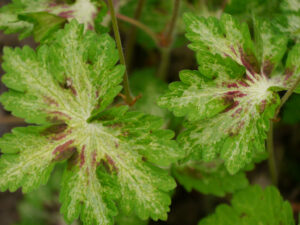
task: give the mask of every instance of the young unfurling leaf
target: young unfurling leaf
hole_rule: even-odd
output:
[[[208,19],[197,17],[191,14],[186,14],[185,19],[187,30],[187,37],[192,43],[189,47],[196,52],[199,67],[199,71],[181,71],[180,76],[181,82],[172,83],[169,87],[170,91],[158,101],[160,105],[169,109],[177,116],[186,116],[190,122],[185,123],[187,130],[182,133],[178,139],[186,152],[186,157],[208,161],[218,158],[223,159],[229,172],[233,174],[248,164],[252,162],[256,155],[264,152],[266,135],[269,128],[269,120],[273,118],[279,102],[278,90],[288,89],[300,75],[299,66],[299,45],[294,46],[288,55],[285,71],[281,71],[278,66],[286,50],[287,38],[283,35],[274,31],[272,26],[267,22],[256,19],[254,24],[255,30],[255,41],[251,41],[251,36],[247,25],[238,23],[232,16],[224,14],[220,20],[213,18]]]
[[[85,29],[94,29],[94,20],[97,14],[97,2],[92,0],[77,0],[72,5],[54,0],[13,0],[11,4],[6,5],[0,9],[0,29],[3,30],[7,33],[13,33],[20,32],[20,39],[27,37],[33,33],[36,41],[43,41],[52,30],[57,30],[66,20],[70,21],[75,18],[80,23],[85,25]]]
[[[68,222],[80,217],[85,225],[106,225],[113,224],[113,218],[117,213],[115,202],[126,212],[133,210],[141,218],[166,219],[170,200],[169,191],[175,187],[175,183],[165,170],[157,166],[167,166],[178,159],[180,153],[174,141],[169,140],[174,136],[171,131],[160,129],[163,123],[161,119],[135,112],[127,112],[127,107],[113,107],[106,109],[121,89],[120,83],[124,72],[123,66],[115,65],[118,60],[118,54],[113,40],[107,35],[98,36],[92,32],[84,32],[84,27],[73,21],[63,29],[57,32],[53,41],[50,45],[42,45],[36,52],[28,47],[12,49],[4,48],[4,62],[3,67],[6,72],[2,80],[10,90],[2,95],[0,99],[6,109],[16,116],[23,118],[29,123],[38,125],[14,129],[11,134],[6,134],[0,141],[0,145],[3,154],[0,160],[0,189],[14,191],[21,186],[24,193],[28,192],[47,182],[52,170],[57,163],[67,161],[68,165],[64,173],[60,198],[62,205],[61,210]]]
[[[293,218],[293,214],[291,206],[288,202],[283,200],[278,191],[275,187],[267,187],[264,191],[258,186],[252,186],[235,194],[231,202],[231,206],[224,204],[218,206],[215,213],[207,217],[200,221],[198,225],[231,225],[236,224],[243,225],[266,224],[294,225],[295,223]]]

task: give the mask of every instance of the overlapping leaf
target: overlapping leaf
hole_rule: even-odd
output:
[[[5,31],[7,33],[14,33],[19,32],[21,39],[26,37],[34,33],[36,41],[43,41],[51,31],[55,30],[64,24],[65,20],[69,21],[75,17],[80,23],[84,24],[86,29],[93,29],[94,25],[94,20],[97,14],[97,7],[96,1],[90,0],[78,0],[73,4],[69,4],[53,0],[14,0],[11,4],[6,5],[0,9],[0,29]]]
[[[263,224],[267,224],[294,225],[293,214],[291,206],[288,202],[283,200],[278,191],[275,187],[267,187],[264,191],[258,186],[252,186],[235,194],[231,202],[231,206],[224,204],[218,206],[215,213],[205,218],[199,222],[199,225],[231,225],[235,224],[244,225]]]
[[[242,172],[232,175],[229,174],[224,166],[223,162],[220,160],[216,160],[213,162],[207,163],[201,162],[191,161],[179,166],[175,167],[173,170],[174,175],[180,184],[184,186],[187,191],[196,190],[204,194],[212,194],[218,196],[223,196],[228,193],[233,193],[239,190],[244,188],[248,185],[248,181],[244,173]]]
[[[265,17],[272,17],[277,12],[279,3],[282,1],[280,0],[273,0],[269,1],[261,0],[232,0],[227,2],[226,6],[224,11],[229,14],[233,15],[243,21],[250,20],[253,15],[257,15]]]
[[[281,13],[275,17],[275,25],[283,32],[287,34],[293,39],[299,42],[300,38],[300,1],[296,0],[283,0],[281,4]]]
[[[196,52],[199,66],[199,71],[181,71],[180,76],[181,82],[172,83],[169,87],[170,91],[158,101],[160,105],[169,109],[177,116],[186,116],[190,122],[185,123],[187,130],[180,135],[178,139],[185,150],[187,157],[209,161],[219,157],[224,160],[229,173],[235,173],[248,164],[259,154],[265,152],[265,143],[266,133],[269,127],[269,120],[274,117],[274,112],[279,102],[279,97],[276,91],[289,88],[299,76],[299,45],[294,46],[288,55],[285,71],[279,70],[282,58],[286,50],[287,38],[273,30],[272,26],[264,21],[255,19],[255,42],[253,42],[247,25],[238,23],[231,15],[224,14],[220,20],[211,17],[207,19],[194,16],[186,13],[185,18],[187,29],[187,37],[192,43],[189,47]]]
[[[163,123],[161,119],[135,112],[127,112],[127,107],[114,107],[106,109],[121,89],[120,83],[124,72],[123,65],[115,66],[118,59],[118,54],[113,40],[107,35],[98,36],[92,32],[84,33],[84,27],[73,20],[64,30],[57,31],[52,45],[41,45],[37,52],[27,47],[14,49],[4,48],[4,62],[3,67],[6,72],[2,80],[10,90],[2,95],[0,99],[6,109],[10,111],[16,116],[24,118],[28,123],[40,125],[14,129],[11,134],[6,134],[0,141],[0,146],[3,154],[0,160],[0,189],[14,191],[21,186],[24,192],[32,191],[40,185],[46,183],[56,163],[67,160],[68,164],[63,176],[62,187],[60,198],[62,205],[62,212],[68,222],[80,217],[84,224],[113,224],[113,218],[117,213],[115,199],[119,201],[119,205],[125,212],[134,211],[141,218],[166,219],[170,198],[168,192],[175,187],[175,182],[166,171],[157,166],[167,166],[172,162],[176,161],[180,154],[175,143],[169,139],[173,137],[172,131],[160,129]]]

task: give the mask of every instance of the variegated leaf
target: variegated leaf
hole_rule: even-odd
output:
[[[62,211],[68,222],[80,217],[86,225],[104,225],[113,224],[113,218],[117,213],[115,203],[116,199],[124,211],[135,211],[137,215],[143,219],[150,217],[154,219],[166,219],[171,200],[168,192],[176,186],[175,182],[162,167],[166,167],[181,156],[181,152],[174,141],[169,140],[173,137],[173,132],[166,130],[161,130],[163,123],[162,119],[136,112],[127,112],[127,106],[107,108],[121,89],[120,83],[124,72],[124,67],[116,64],[118,60],[118,53],[114,42],[107,34],[98,36],[93,32],[84,32],[84,26],[73,21],[63,29],[57,32],[51,45],[41,45],[36,52],[28,47],[13,49],[5,48],[3,68],[6,72],[2,80],[10,90],[2,95],[0,99],[6,109],[10,111],[16,116],[24,118],[28,123],[41,125],[31,127],[14,129],[12,134],[7,134],[0,140],[0,144],[3,154],[0,160],[0,187],[2,191],[9,189],[13,191],[22,186],[24,192],[30,191],[46,183],[55,164],[67,161],[68,165],[63,177],[61,195]]]
[[[230,173],[234,174],[251,162],[257,155],[265,152],[265,141],[269,127],[269,120],[274,117],[274,113],[279,103],[279,97],[276,91],[290,88],[299,76],[299,48],[297,44],[289,53],[285,71],[280,71],[281,60],[286,51],[287,39],[283,34],[277,33],[268,22],[257,19],[255,21],[255,41],[252,40],[247,24],[241,24],[230,15],[224,14],[221,19],[197,17],[191,14],[186,14],[185,18],[187,29],[187,38],[192,42],[190,48],[196,52],[199,65],[199,71],[181,71],[180,76],[181,82],[172,83],[169,87],[170,91],[159,100],[160,105],[169,109],[177,116],[186,116],[190,122],[186,123],[186,130],[177,138],[185,150],[187,158],[198,159],[208,161],[221,157]]]

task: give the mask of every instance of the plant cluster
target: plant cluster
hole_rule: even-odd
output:
[[[152,0],[14,0],[0,9],[0,29],[8,34],[18,33],[20,40],[31,35],[39,45],[36,50],[26,46],[19,48],[4,47],[2,67],[6,73],[1,79],[9,90],[1,95],[0,100],[5,109],[13,115],[24,119],[29,126],[15,128],[0,139],[1,156],[0,161],[0,190],[13,192],[20,188],[25,193],[31,192],[46,184],[57,166],[55,174],[61,174],[61,182],[50,185],[46,192],[59,191],[60,210],[66,222],[71,223],[79,219],[83,225],[147,224],[147,219],[166,221],[176,181],[188,191],[194,190],[219,197],[232,194],[230,204],[220,204],[214,213],[201,220],[198,225],[268,224],[277,225],[294,225],[295,221],[290,203],[284,200],[276,186],[278,182],[278,171],[274,154],[273,127],[281,115],[281,110],[293,93],[300,93],[300,0],[207,1],[169,0],[162,1]],[[170,75],[171,53],[173,49],[187,45],[194,53],[198,68],[181,70],[178,81]],[[273,186],[263,189],[258,185],[250,185],[246,173],[264,160],[268,160]],[[145,68],[132,72],[135,46],[139,46],[148,54],[159,51],[161,61],[157,69]],[[295,94],[286,105],[287,113],[282,116],[284,120],[299,121],[299,98]],[[126,36],[125,55],[122,46],[120,32]],[[165,81],[171,81],[168,88]]]

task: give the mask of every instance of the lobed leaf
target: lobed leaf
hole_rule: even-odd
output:
[[[187,191],[195,190],[200,192],[204,194],[212,194],[221,197],[228,193],[233,193],[248,186],[248,181],[244,173],[240,172],[234,175],[229,174],[224,166],[223,162],[219,160],[214,161],[209,163],[191,161],[178,166],[173,169],[173,173],[176,178],[180,184],[184,186]]]
[[[120,83],[123,77],[124,67],[116,64],[118,60],[118,54],[113,40],[106,34],[99,36],[92,32],[84,32],[84,27],[74,20],[63,29],[57,32],[51,44],[40,46],[36,52],[28,47],[12,49],[4,48],[3,67],[6,72],[2,80],[10,90],[1,96],[0,100],[6,109],[36,126],[14,129],[12,134],[6,135],[0,139],[0,144],[3,154],[0,160],[0,189],[13,191],[22,186],[24,193],[35,189],[40,185],[46,183],[54,166],[58,163],[67,161],[68,165],[64,173],[60,198],[62,205],[61,211],[69,223],[80,216],[84,224],[113,224],[113,218],[118,213],[114,202],[118,201],[122,210],[129,212],[134,211],[141,219],[166,219],[171,200],[168,192],[177,185],[162,166],[166,167],[180,158],[182,153],[173,139],[174,133],[168,130],[161,130],[163,123],[162,119],[136,112],[127,112],[128,108],[124,106],[107,108],[121,89]]]
[[[247,25],[238,23],[232,16],[225,14],[220,19],[197,17],[191,14],[186,14],[185,19],[187,30],[187,38],[191,41],[190,48],[196,52],[199,67],[198,71],[181,71],[180,76],[181,82],[174,82],[169,87],[169,92],[159,99],[159,105],[169,109],[177,116],[186,116],[189,121],[185,125],[186,131],[179,135],[178,140],[185,151],[187,159],[202,160],[208,162],[220,157],[224,160],[227,170],[232,174],[236,173],[254,160],[257,156],[265,152],[265,145],[266,133],[269,128],[269,120],[274,117],[274,113],[279,103],[279,98],[277,91],[290,88],[300,74],[298,70],[299,50],[299,45],[295,45],[289,53],[285,67],[285,71],[281,71],[281,61],[286,51],[287,39],[283,34],[276,32],[270,24],[257,18],[254,23],[255,31],[255,41],[251,40],[251,36]]]
[[[277,28],[282,32],[288,35],[289,37],[297,42],[299,42],[300,37],[299,33],[300,25],[300,4],[298,0],[283,0],[280,5],[281,11],[274,19],[274,23]]]
[[[205,218],[199,222],[199,225],[227,225],[238,224],[242,225],[263,224],[274,224],[291,225],[295,224],[293,218],[293,214],[291,206],[288,202],[283,200],[278,190],[274,187],[268,187],[264,190],[258,186],[252,186],[235,194],[231,202],[231,206],[224,204],[218,206],[215,213]]]
[[[97,5],[98,3],[92,0],[76,0],[75,4],[59,3],[54,0],[13,0],[12,3],[6,5],[0,8],[0,29],[5,31],[6,34],[15,33],[20,33],[20,40],[34,33],[35,40],[39,42],[44,40],[54,31],[63,26],[66,21],[70,21],[75,18],[80,23],[85,25],[85,29],[94,29],[94,20],[97,14]]]

